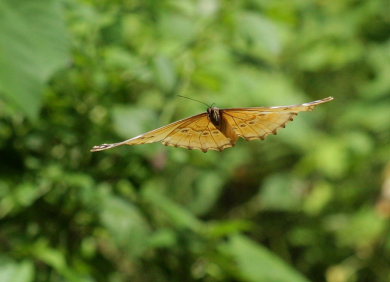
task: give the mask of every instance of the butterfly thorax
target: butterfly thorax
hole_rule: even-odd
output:
[[[215,107],[209,107],[207,110],[208,116],[210,120],[216,127],[220,126],[221,122],[221,112],[219,108]]]

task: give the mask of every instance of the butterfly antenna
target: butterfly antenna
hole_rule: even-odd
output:
[[[211,106],[201,101],[188,97],[180,95],[177,95],[177,96],[191,100],[198,102],[205,105],[209,108]]]

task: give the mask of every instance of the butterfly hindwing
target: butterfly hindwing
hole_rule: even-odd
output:
[[[231,141],[218,130],[210,121],[206,113],[199,117],[195,118],[184,124],[179,126],[164,138],[162,141],[163,144],[169,146],[180,147],[190,149],[197,149],[206,152],[209,150],[214,150],[221,151],[229,147],[232,147]]]

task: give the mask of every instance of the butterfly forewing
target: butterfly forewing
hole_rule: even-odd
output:
[[[223,114],[239,137],[241,137],[247,140],[262,139],[271,134],[276,134],[278,129],[284,128],[289,121],[292,121],[297,114],[302,111],[311,111],[318,105],[333,100],[332,96],[324,99],[302,104],[297,105],[270,107],[261,107],[241,108],[223,109]]]
[[[93,147],[91,151],[100,151],[123,145],[134,145],[161,142],[165,145],[168,146],[180,147],[188,149],[197,149],[205,152],[209,150],[215,150],[222,151],[222,150],[232,146],[229,139],[218,130],[215,127],[208,118],[207,113],[203,113],[170,124],[166,126],[148,132],[122,142],[111,144],[105,144]]]
[[[308,111],[312,111],[317,105],[331,101],[335,98],[331,97],[328,97],[323,99],[310,102],[302,104],[291,105],[285,106],[263,107],[256,107],[236,108],[224,109],[225,112],[227,110],[232,111],[249,111],[270,112],[295,112]]]

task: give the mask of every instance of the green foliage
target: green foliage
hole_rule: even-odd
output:
[[[12,1],[8,0],[3,0],[0,5],[0,92],[5,98],[9,105],[14,107],[31,118],[36,118],[40,109],[42,101],[42,92],[50,76],[68,61],[68,45],[66,31],[63,21],[59,20],[62,16],[58,6],[55,2],[50,0],[20,1],[16,4]]]
[[[18,1],[2,0],[0,9],[0,281],[317,281],[344,282],[389,280],[390,243],[388,233],[390,166],[390,43],[388,37],[389,23],[385,0],[359,1],[273,1],[253,0],[231,1],[216,0],[184,1],[94,1],[72,0]],[[223,107],[265,106],[297,104],[334,95],[335,101],[320,106],[314,112],[301,114],[285,129],[263,141],[240,142],[233,148],[220,152],[203,153],[154,144],[120,148],[98,153],[88,152],[93,145],[121,141],[178,119],[204,111],[204,106],[175,96],[183,95]]]

